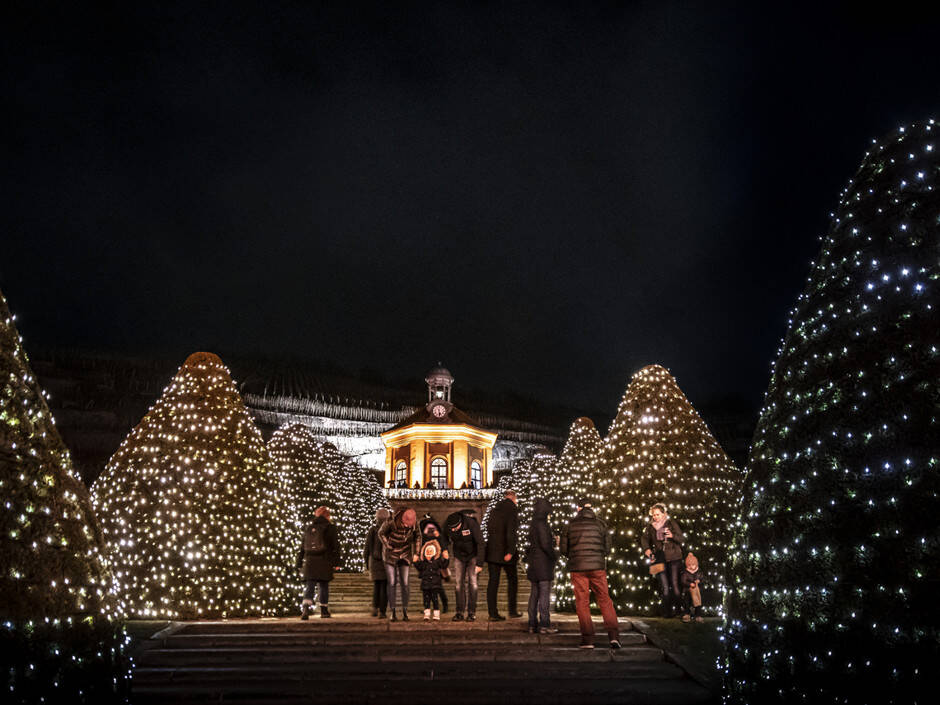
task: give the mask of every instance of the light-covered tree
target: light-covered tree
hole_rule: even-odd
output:
[[[0,494],[4,503],[0,511],[0,650],[4,655],[2,674],[5,702],[118,702],[126,699],[130,664],[125,655],[121,611],[108,569],[101,532],[94,516],[89,494],[73,467],[71,458],[56,428],[43,393],[33,373],[4,296],[0,292]]]
[[[308,427],[298,423],[276,430],[268,444],[272,472],[281,476],[286,492],[296,504],[300,522],[288,528],[294,539],[292,547],[299,551],[302,524],[312,520],[317,506],[330,507],[332,520],[336,526],[341,549],[342,568],[357,571],[363,568],[363,551],[366,535],[374,520],[375,510],[388,505],[380,488],[372,473],[338,451],[333,445],[319,441]]]
[[[693,551],[709,577],[709,586],[720,594],[704,593],[708,603],[720,604],[730,539],[731,512],[741,487],[741,476],[668,371],[659,365],[650,365],[636,372],[627,388],[609,432],[598,478],[599,503],[613,532],[614,548],[609,570],[612,597],[617,608],[630,613],[654,611],[660,602],[656,586],[649,574],[639,543],[640,535],[648,519],[649,506],[658,502],[665,504],[668,512],[681,526],[686,536],[685,549]]]
[[[724,638],[726,702],[906,703],[934,701],[933,670],[940,659],[940,393],[940,225],[940,128],[932,121],[901,128],[872,145],[841,198],[803,293],[799,296],[771,380],[749,458],[744,496],[737,522]]]
[[[600,496],[596,482],[596,470],[603,448],[603,443],[593,422],[588,417],[580,417],[572,423],[566,443],[552,470],[551,481],[543,491],[553,506],[551,521],[553,533],[559,536],[564,526],[575,514],[579,497],[589,497],[598,511],[603,512],[605,508],[604,498]],[[565,570],[564,562],[560,561],[556,569],[554,585],[554,597],[556,606],[560,609],[574,608],[573,592],[569,573]]]
[[[296,509],[284,491],[283,476],[268,471],[266,447],[222,361],[212,353],[196,353],[188,357],[155,404],[120,446],[93,487],[93,496],[120,586],[130,614],[139,617],[185,618],[283,614],[297,597],[290,588],[296,537],[289,531]]]

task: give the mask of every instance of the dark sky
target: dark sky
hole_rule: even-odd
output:
[[[696,405],[731,395],[758,402],[768,382],[771,362],[839,192],[857,167],[869,141],[902,123],[940,115],[939,18],[895,2],[867,15],[854,3],[761,8],[765,3],[384,3],[380,6],[267,1],[252,5],[234,1],[219,3],[73,3],[24,3],[3,20],[5,146],[0,281],[28,344],[184,357],[189,351],[310,357],[381,370],[394,377],[419,375],[440,358],[467,385],[518,390],[544,399],[612,413],[631,374],[646,363],[664,363]]]

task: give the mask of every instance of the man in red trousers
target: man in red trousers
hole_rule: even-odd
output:
[[[606,558],[611,549],[611,538],[606,524],[596,517],[589,499],[581,497],[578,501],[577,514],[564,528],[560,541],[560,552],[568,557],[567,568],[571,575],[581,635],[581,648],[594,648],[594,627],[590,612],[589,591],[593,592],[609,637],[610,649],[621,649],[617,616],[609,594],[606,569]]]

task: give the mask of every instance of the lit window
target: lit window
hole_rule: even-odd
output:
[[[471,464],[471,487],[475,489],[482,489],[482,467],[478,460],[474,460]]]
[[[406,462],[402,460],[396,466],[395,474],[396,484],[403,482],[407,483],[407,466]]]
[[[431,482],[433,482],[434,486],[439,489],[447,487],[447,461],[442,457],[435,457],[431,463]]]

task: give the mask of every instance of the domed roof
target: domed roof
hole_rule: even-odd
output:
[[[428,385],[445,384],[449,385],[453,383],[454,379],[450,372],[438,361],[438,365],[431,369],[427,374],[425,380]]]

